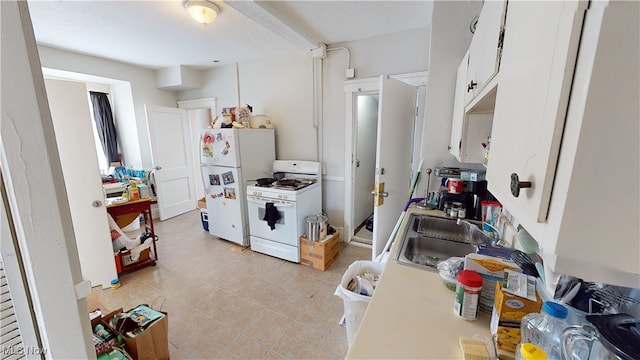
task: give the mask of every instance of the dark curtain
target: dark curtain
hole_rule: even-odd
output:
[[[120,161],[118,153],[116,130],[114,123],[110,104],[106,93],[89,91],[93,108],[94,117],[96,124],[98,134],[100,138],[105,155],[109,163]]]

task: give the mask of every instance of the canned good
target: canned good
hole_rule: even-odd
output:
[[[109,333],[104,327],[102,324],[97,324],[94,329],[94,333],[99,337],[103,339],[107,339],[108,338],[110,334]]]

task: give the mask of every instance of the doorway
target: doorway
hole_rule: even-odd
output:
[[[378,105],[379,95],[376,91],[375,93],[362,93],[356,95],[355,104],[355,109],[356,131],[354,139],[356,149],[355,154],[354,199],[353,213],[354,219],[354,234],[353,241],[369,245],[372,245],[372,236],[373,198],[370,190],[374,188],[375,180],[375,168],[376,146],[378,115]]]
[[[344,85],[345,97],[345,156],[345,212],[343,233],[347,242],[352,242],[356,245],[371,246],[373,233],[367,230],[367,221],[374,211],[372,191],[375,183],[375,158],[378,151],[376,144],[378,120],[379,88],[379,77],[346,81]],[[404,74],[390,76],[417,88],[416,102],[417,106],[413,127],[413,138],[408,140],[412,142],[412,158],[413,170],[417,167],[420,160],[423,116],[427,77],[426,72]],[[371,165],[367,165],[367,155],[371,155]]]

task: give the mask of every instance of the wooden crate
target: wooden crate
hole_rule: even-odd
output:
[[[300,239],[300,263],[305,266],[322,271],[326,271],[337,258],[340,250],[340,237],[339,232],[336,232],[322,241],[313,241],[309,240],[303,236]]]

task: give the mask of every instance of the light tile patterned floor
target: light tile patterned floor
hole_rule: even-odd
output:
[[[248,250],[242,253],[230,251],[234,244],[212,237],[202,229],[199,211],[194,211],[166,221],[154,223],[159,239],[158,244],[159,259],[157,266],[144,268],[120,277],[122,286],[115,290],[94,288],[94,292],[109,309],[129,309],[144,302],[169,313],[169,342],[172,359],[343,359],[348,349],[345,329],[337,325],[343,313],[343,301],[333,294],[344,272],[354,260],[370,260],[370,249],[342,243],[341,254],[326,273]]]

